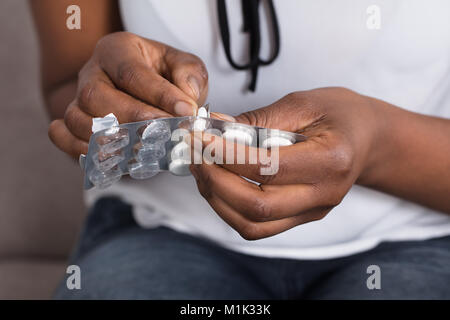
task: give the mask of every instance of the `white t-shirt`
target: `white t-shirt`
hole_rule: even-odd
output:
[[[126,30],[170,45],[195,54],[205,62],[209,73],[210,92],[208,99],[213,111],[236,114],[272,103],[290,92],[328,86],[343,86],[363,94],[382,99],[412,111],[450,118],[450,0],[274,0],[281,33],[281,49],[279,57],[272,65],[260,68],[256,93],[246,92],[249,79],[248,72],[233,70],[226,59],[220,37],[215,1],[209,0],[134,0],[120,2],[122,17]],[[450,234],[450,216],[370,189],[354,186],[340,205],[333,210],[322,220],[302,225],[275,236],[257,241],[247,241],[218,217],[198,192],[193,177],[176,177],[164,172],[146,181],[124,180],[104,191],[93,190],[86,193],[89,205],[101,195],[114,194],[133,204],[136,219],[143,227],[168,226],[174,229],[210,239],[234,250],[260,256],[305,259],[319,259],[343,256],[370,249],[383,240],[426,239]],[[248,41],[242,31],[242,14],[239,0],[227,1],[232,53],[236,60],[246,56]],[[269,56],[270,48],[265,17],[262,21],[262,57]],[[375,4],[380,11],[380,29],[370,29],[374,24],[374,11],[366,9]]]

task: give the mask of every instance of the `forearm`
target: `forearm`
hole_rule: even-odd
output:
[[[444,212],[450,213],[450,120],[441,118],[427,116],[407,111],[378,100],[374,100],[375,107],[379,109],[379,119],[380,125],[371,154],[371,161],[364,175],[358,180],[359,184],[379,190],[423,205]]]
[[[75,98],[77,74],[90,57],[99,39],[110,33],[122,30],[117,1],[105,0],[92,1],[88,0],[61,0],[57,1],[49,0],[41,0],[37,1],[29,0],[30,6],[39,38],[41,61],[41,80],[43,92],[49,114],[52,119],[62,118],[69,103]],[[65,28],[66,12],[67,7],[74,4],[79,6],[83,14],[81,30],[70,30]]]
[[[73,76],[73,78],[50,89],[44,91],[46,105],[47,107],[47,111],[51,120],[62,119],[64,116],[65,111],[70,102],[75,98],[77,87],[77,78]]]

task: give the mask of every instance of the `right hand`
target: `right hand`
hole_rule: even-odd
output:
[[[114,113],[120,123],[132,122],[164,117],[194,115],[199,105],[203,104],[206,98],[208,90],[208,76],[205,66],[201,60],[196,56],[173,48],[158,42],[143,38],[127,32],[111,33],[102,38],[98,43],[91,58],[79,72],[77,93],[75,98],[67,107],[64,118],[53,121],[49,128],[49,137],[58,148],[76,158],[82,153],[87,153],[89,139],[92,133],[91,129],[93,117],[102,117],[110,113]]]

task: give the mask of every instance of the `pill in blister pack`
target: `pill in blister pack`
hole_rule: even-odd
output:
[[[286,146],[306,140],[305,136],[289,132],[250,126],[244,124],[209,118],[209,110],[200,108],[197,116],[164,118],[131,123],[119,124],[112,113],[104,118],[96,118],[97,122],[93,124],[94,132],[89,142],[88,154],[80,158],[80,162],[85,172],[85,188],[88,189],[92,187],[105,188],[110,186],[121,179],[122,175],[128,174],[132,179],[149,179],[164,170],[179,176],[190,175],[189,169],[191,162],[191,147],[184,138],[185,135],[194,132],[207,132],[239,144],[267,149],[279,146]]]
[[[169,171],[173,174],[179,176],[185,176],[190,174],[189,167],[191,163],[190,150],[190,146],[186,142],[182,141],[176,144],[171,151],[169,162]]]
[[[288,146],[293,144],[296,142],[295,137],[282,131],[277,130],[273,130],[271,133],[270,131],[262,142],[261,145],[262,148],[268,148],[277,147]]]
[[[235,123],[226,123],[223,128],[224,132],[223,133],[223,138],[243,144],[253,146],[256,141],[256,132],[253,128],[243,124]]]

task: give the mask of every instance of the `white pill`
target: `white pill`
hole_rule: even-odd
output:
[[[230,129],[226,129],[222,136],[227,140],[235,141],[238,143],[247,145],[251,145],[253,141],[253,136],[249,131],[243,130],[236,128],[228,128]]]
[[[196,131],[202,131],[206,130],[207,124],[207,120],[205,119],[196,119],[193,124],[193,130]]]
[[[182,141],[175,145],[171,152],[171,160],[169,163],[169,171],[173,174],[179,176],[183,176],[190,175],[189,167],[191,163],[190,156],[190,146],[186,142]]]
[[[207,126],[207,120],[205,119],[196,119],[193,124],[193,130],[196,131],[202,131],[206,130]],[[207,118],[209,117],[207,109],[203,107],[202,107],[198,109],[197,115],[198,117]]]
[[[182,158],[188,160],[190,159],[190,147],[185,141],[181,141],[175,145],[171,151],[171,159],[178,159]]]
[[[208,112],[206,108],[204,107],[202,107],[198,109],[197,116],[200,117],[208,118]]]
[[[176,159],[172,160],[169,164],[169,171],[173,174],[177,176],[187,176],[191,174],[190,170],[189,169],[191,162],[188,160],[183,159],[179,158],[181,159]]]
[[[288,146],[293,144],[292,140],[288,138],[283,137],[279,137],[275,136],[276,137],[271,137],[267,138],[263,141],[262,146],[264,148],[270,148],[275,147]]]

